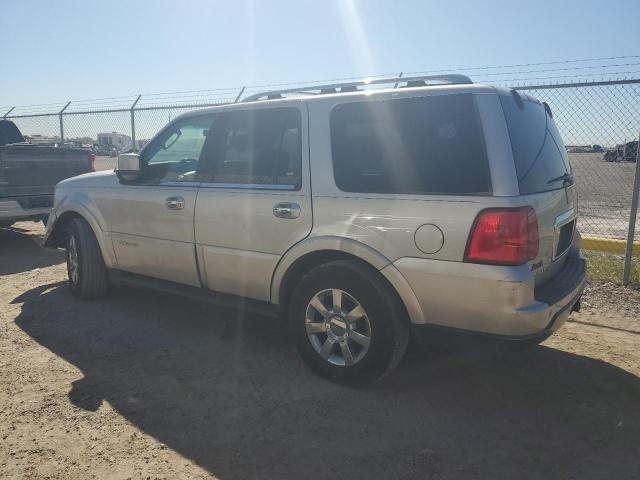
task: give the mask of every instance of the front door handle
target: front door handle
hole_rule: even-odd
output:
[[[292,203],[285,202],[274,205],[273,210],[273,215],[279,218],[290,219],[294,219],[300,217],[301,207],[296,203]]]
[[[175,196],[176,197],[171,197],[167,198],[165,203],[167,208],[169,209],[176,210],[180,210],[184,209],[185,203],[185,201],[183,197]]]

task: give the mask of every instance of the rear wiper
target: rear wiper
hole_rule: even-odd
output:
[[[560,176],[554,178],[546,182],[547,184],[551,184],[556,182],[562,179],[564,187],[565,186],[570,186],[574,184],[574,179],[573,175],[567,172]]]

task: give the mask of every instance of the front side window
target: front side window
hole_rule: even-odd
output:
[[[274,185],[292,189],[301,188],[301,116],[299,110],[295,108],[264,109],[235,111],[225,112],[217,123],[212,134],[211,145],[212,170],[210,181],[216,183],[247,185]]]
[[[204,145],[214,120],[213,114],[191,117],[180,120],[171,125],[158,136],[145,150],[143,157],[143,179],[150,181],[164,181],[175,182],[194,181],[199,166]]]
[[[413,194],[486,194],[491,192],[489,170],[474,100],[471,94],[451,94],[446,95],[378,101],[373,100],[340,104],[333,109],[331,116],[331,137],[334,175],[336,184],[341,190],[349,192]]]

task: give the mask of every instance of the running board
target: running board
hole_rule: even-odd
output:
[[[114,269],[109,269],[109,281],[116,285],[163,292],[222,307],[242,310],[254,314],[275,318],[279,318],[281,314],[278,307],[270,303],[234,295],[216,292],[203,288],[190,286],[168,281],[122,271]]]

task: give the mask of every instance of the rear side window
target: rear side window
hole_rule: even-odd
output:
[[[349,192],[413,194],[487,194],[491,191],[489,171],[482,136],[474,101],[471,94],[452,94],[447,95],[379,101],[363,101],[337,105],[331,113],[331,135],[334,175],[336,184],[341,190]]]
[[[547,113],[543,105],[523,98],[520,103],[512,96],[499,96],[506,119],[511,142],[520,191],[523,195],[555,190],[563,187],[563,175],[571,173],[568,159],[563,142],[554,121]]]

